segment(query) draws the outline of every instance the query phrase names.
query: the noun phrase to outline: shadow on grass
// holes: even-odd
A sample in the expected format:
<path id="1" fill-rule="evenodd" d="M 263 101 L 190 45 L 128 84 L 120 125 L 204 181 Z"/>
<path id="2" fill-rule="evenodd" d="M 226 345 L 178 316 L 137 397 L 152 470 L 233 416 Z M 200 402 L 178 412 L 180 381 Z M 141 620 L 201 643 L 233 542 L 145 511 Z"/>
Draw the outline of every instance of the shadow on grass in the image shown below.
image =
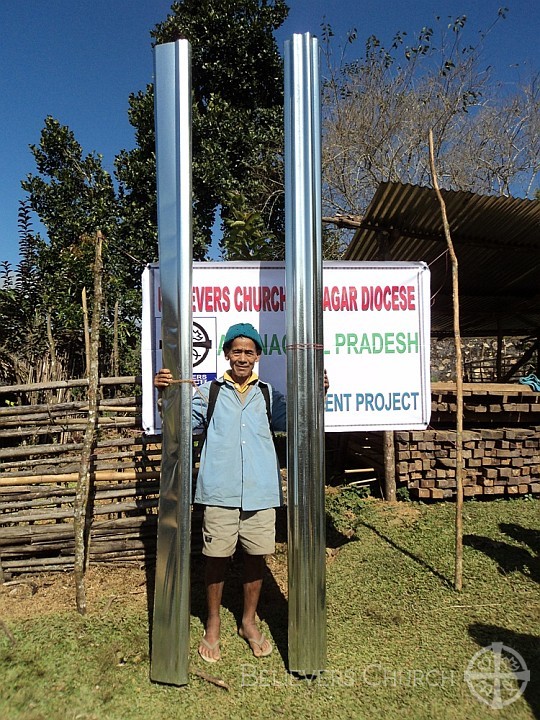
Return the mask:
<path id="1" fill-rule="evenodd" d="M 532 552 L 539 556 L 540 552 L 540 530 L 525 528 L 519 525 L 512 523 L 500 523 L 499 527 L 501 532 L 511 537 L 517 541 L 525 544 L 529 546 Z"/>
<path id="2" fill-rule="evenodd" d="M 359 526 L 363 526 L 374 532 L 377 536 L 389 544 L 389 545 L 427 570 L 436 577 L 447 587 L 453 589 L 453 582 L 426 561 L 399 544 L 366 521 L 360 520 L 358 523 Z"/>
<path id="3" fill-rule="evenodd" d="M 518 633 L 498 626 L 475 623 L 469 626 L 469 634 L 480 647 L 486 647 L 494 643 L 500 643 L 518 653 L 524 660 L 530 673 L 530 679 L 525 688 L 523 695 L 528 703 L 535 718 L 540 719 L 540 686 L 538 679 L 540 672 L 540 637 L 530 634 Z M 516 691 L 522 681 L 516 679 L 515 687 Z M 484 682 L 495 682 L 496 678 L 487 678 Z"/>
<path id="4" fill-rule="evenodd" d="M 515 572 L 519 572 L 540 583 L 540 557 L 536 556 L 533 551 L 513 544 L 483 536 L 470 534 L 463 537 L 463 544 L 483 553 L 497 562 L 499 571 L 503 575 Z M 535 549 L 539 534 L 534 530 L 529 530 L 513 524 L 500 524 L 500 530 L 520 542 L 525 542 Z"/>

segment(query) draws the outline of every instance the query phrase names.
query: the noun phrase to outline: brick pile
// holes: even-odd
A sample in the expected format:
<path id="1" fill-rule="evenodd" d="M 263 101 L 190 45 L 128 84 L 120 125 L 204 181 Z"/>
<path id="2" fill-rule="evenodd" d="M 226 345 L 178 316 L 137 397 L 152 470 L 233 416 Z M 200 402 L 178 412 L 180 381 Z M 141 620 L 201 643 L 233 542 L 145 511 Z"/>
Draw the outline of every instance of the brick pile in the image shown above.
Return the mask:
<path id="1" fill-rule="evenodd" d="M 463 431 L 464 496 L 513 496 L 540 492 L 540 425 L 526 428 L 471 429 Z M 451 498 L 456 492 L 455 472 L 456 468 L 456 433 L 452 430 L 427 430 L 423 431 L 400 431 L 395 433 L 397 477 L 398 484 L 408 486 L 412 496 L 422 499 L 438 499 Z"/>

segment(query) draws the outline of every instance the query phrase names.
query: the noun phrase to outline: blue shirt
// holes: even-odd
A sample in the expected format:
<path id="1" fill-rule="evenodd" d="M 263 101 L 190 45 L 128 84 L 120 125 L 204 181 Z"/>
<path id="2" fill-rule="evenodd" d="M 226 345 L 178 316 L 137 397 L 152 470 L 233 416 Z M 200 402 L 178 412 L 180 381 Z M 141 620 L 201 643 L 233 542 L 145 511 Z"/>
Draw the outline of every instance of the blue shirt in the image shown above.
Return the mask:
<path id="1" fill-rule="evenodd" d="M 207 436 L 202 452 L 194 502 L 199 504 L 241 508 L 250 511 L 280 506 L 282 502 L 281 483 L 278 462 L 268 421 L 266 402 L 257 380 L 244 399 L 240 398 L 232 383 L 221 378 L 221 386 L 207 432 Z M 192 412 L 192 429 L 203 428 L 206 417 L 211 382 L 198 387 L 193 399 Z M 269 385 L 271 401 L 272 429 L 286 430 L 286 402 L 284 396 Z"/>

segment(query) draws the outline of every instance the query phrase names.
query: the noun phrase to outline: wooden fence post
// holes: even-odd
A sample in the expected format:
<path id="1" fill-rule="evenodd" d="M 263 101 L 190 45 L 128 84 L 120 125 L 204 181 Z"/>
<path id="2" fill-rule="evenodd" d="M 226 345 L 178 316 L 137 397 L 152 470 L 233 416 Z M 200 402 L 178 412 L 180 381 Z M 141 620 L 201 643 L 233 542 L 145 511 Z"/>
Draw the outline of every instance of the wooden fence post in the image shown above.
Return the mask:
<path id="1" fill-rule="evenodd" d="M 90 364 L 88 370 L 88 416 L 83 444 L 74 510 L 74 532 L 75 548 L 74 569 L 77 609 L 80 614 L 86 614 L 86 597 L 84 579 L 87 564 L 90 529 L 90 520 L 87 515 L 87 510 L 90 487 L 90 467 L 97 422 L 98 404 L 99 368 L 99 341 L 100 319 L 102 296 L 102 274 L 103 270 L 102 255 L 103 236 L 100 230 L 96 235 L 96 242 L 94 272 L 94 292 L 92 316 L 90 346 Z"/>
<path id="2" fill-rule="evenodd" d="M 384 470 L 384 492 L 385 500 L 392 502 L 396 501 L 396 469 L 395 458 L 394 431 L 383 431 Z"/>

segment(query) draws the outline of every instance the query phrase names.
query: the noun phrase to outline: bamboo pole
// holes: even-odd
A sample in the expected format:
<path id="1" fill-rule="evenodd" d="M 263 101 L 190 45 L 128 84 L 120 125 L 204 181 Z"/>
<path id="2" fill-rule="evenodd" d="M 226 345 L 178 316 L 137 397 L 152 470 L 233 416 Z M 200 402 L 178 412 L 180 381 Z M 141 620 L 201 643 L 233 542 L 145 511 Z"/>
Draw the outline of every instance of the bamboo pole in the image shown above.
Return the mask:
<path id="1" fill-rule="evenodd" d="M 42 426 L 34 426 L 30 429 L 21 429 L 17 428 L 9 430 L 0 430 L 0 438 L 17 437 L 28 435 L 34 436 L 41 435 L 45 435 L 62 434 L 68 432 L 85 431 L 86 425 L 81 418 L 78 422 L 74 423 L 68 422 L 60 422 L 56 425 Z M 120 428 L 136 428 L 140 427 L 140 417 L 132 418 L 98 418 L 98 426 L 109 429 Z"/>
<path id="2" fill-rule="evenodd" d="M 79 452 L 82 448 L 82 443 L 70 443 L 58 444 L 54 443 L 45 445 L 25 446 L 10 448 L 0 448 L 0 458 L 13 457 L 25 457 L 29 455 L 35 456 L 49 454 L 60 454 L 67 451 L 72 452 Z M 95 446 L 97 448 L 116 447 L 120 447 L 136 445 L 145 446 L 141 444 L 141 437 L 135 438 L 117 438 L 98 441 Z"/>
<path id="3" fill-rule="evenodd" d="M 6 524 L 14 522 L 36 522 L 48 520 L 75 519 L 75 508 L 63 510 L 56 510 L 48 512 L 17 512 L 0 516 L 0 526 Z M 112 503 L 105 505 L 96 505 L 93 510 L 93 515 L 113 514 L 130 511 L 148 508 L 157 508 L 158 504 L 158 496 L 153 499 L 141 499 L 131 502 L 127 501 L 123 502 Z M 85 614 L 86 610 L 86 599 L 83 586 L 82 591 L 78 588 L 77 604 L 78 609 L 81 614 Z M 77 546 L 80 541 L 80 534 L 75 536 L 77 543 L 76 549 L 77 563 L 77 570 L 79 573 L 80 561 L 80 548 Z M 84 563 L 88 555 L 88 541 L 85 537 L 86 542 L 84 558 Z M 80 608 L 85 608 L 82 612 Z"/>
<path id="4" fill-rule="evenodd" d="M 0 487 L 11 487 L 23 485 L 57 483 L 77 483 L 80 478 L 79 472 L 73 472 L 71 473 L 42 475 L 34 476 L 15 477 L 12 479 L 0 475 Z M 159 478 L 159 471 L 148 472 L 144 471 L 140 472 L 136 470 L 126 470 L 122 472 L 96 471 L 89 474 L 91 482 L 98 481 L 110 481 L 126 479 L 128 480 L 139 479 L 154 479 Z"/>
<path id="5" fill-rule="evenodd" d="M 463 383 L 463 389 L 464 393 L 476 395 L 504 395 L 509 396 L 513 395 L 534 394 L 535 391 L 529 386 L 521 384 L 507 383 Z M 435 382 L 431 384 L 432 393 L 456 393 L 456 383 L 451 381 Z"/>
<path id="6" fill-rule="evenodd" d="M 13 417 L 4 417 L 0 423 L 3 428 L 17 427 L 22 431 L 26 429 L 28 434 L 32 434 L 34 427 L 39 427 L 46 426 L 49 421 L 64 427 L 79 424 L 85 419 L 86 414 L 81 410 L 73 411 L 68 415 L 64 412 L 51 409 L 50 413 L 38 413 Z M 115 424 L 119 421 L 128 420 L 133 420 L 133 416 L 137 417 L 138 408 L 126 406 L 119 406 L 106 409 L 107 415 L 100 415 L 97 421 L 103 425 Z M 118 414 L 121 416 L 113 417 Z"/>
<path id="7" fill-rule="evenodd" d="M 51 409 L 51 404 L 44 404 L 26 405 L 6 407 L 0 408 L 0 417 L 22 416 L 35 413 L 48 412 L 52 409 L 55 411 L 74 411 L 78 410 L 86 413 L 88 410 L 88 400 L 74 401 L 62 403 L 55 403 Z M 111 408 L 125 406 L 130 409 L 141 406 L 140 398 L 133 396 L 118 398 L 100 399 L 98 408 L 110 410 Z"/>
<path id="8" fill-rule="evenodd" d="M 392 502 L 396 502 L 396 462 L 394 436 L 394 430 L 383 431 L 383 450 L 384 472 L 384 494 L 385 500 Z M 388 261 L 391 259 L 390 254 L 390 240 L 388 232 L 383 232 L 378 234 L 379 250 L 379 255 L 383 261 Z"/>
<path id="9" fill-rule="evenodd" d="M 446 211 L 446 206 L 438 185 L 434 150 L 433 133 L 430 129 L 429 136 L 429 153 L 432 183 L 440 205 L 444 232 L 451 261 L 452 279 L 454 337 L 456 357 L 456 498 L 455 533 L 455 572 L 454 585 L 456 590 L 461 591 L 463 579 L 463 370 L 460 326 L 458 270 L 458 261 L 455 253 Z"/>
<path id="10" fill-rule="evenodd" d="M 49 347 L 51 362 L 50 374 L 53 380 L 55 380 L 57 375 L 57 363 L 56 350 L 52 330 L 51 317 L 50 312 L 46 312 L 46 324 L 47 336 Z"/>
<path id="11" fill-rule="evenodd" d="M 53 405 L 48 412 L 39 412 L 17 415 L 19 416 L 4 416 L 0 422 L 0 426 L 4 427 L 14 423 L 30 426 L 35 422 L 45 423 L 48 419 L 56 421 L 59 419 L 64 418 L 66 422 L 77 422 L 86 417 L 89 409 L 87 404 L 86 407 L 77 408 L 69 411 L 61 410 L 57 410 Z M 99 419 L 103 421 L 113 419 L 116 414 L 125 415 L 129 418 L 141 412 L 141 407 L 134 404 L 130 405 L 120 405 L 105 407 L 100 405 L 97 411 L 101 411 Z"/>
<path id="12" fill-rule="evenodd" d="M 86 370 L 86 377 L 89 373 L 90 359 L 90 335 L 89 330 L 88 317 L 87 298 L 86 287 L 83 287 L 82 292 L 83 327 L 84 328 L 85 348 Z"/>
<path id="13" fill-rule="evenodd" d="M 502 371 L 503 349 L 503 345 L 504 335 L 500 315 L 497 319 L 497 335 L 496 358 L 496 376 L 497 382 L 501 381 L 503 373 Z"/>
<path id="14" fill-rule="evenodd" d="M 31 511 L 37 508 L 50 508 L 73 503 L 75 492 L 65 488 L 62 495 L 53 493 L 44 497 L 31 497 L 14 501 L 0 502 L 0 511 L 6 513 L 6 519 L 9 512 L 13 513 L 17 511 Z M 133 497 L 138 497 L 143 499 L 147 497 L 157 495 L 160 486 L 156 483 L 151 486 L 143 489 L 138 487 L 138 485 L 121 486 L 111 489 L 96 490 L 93 494 L 94 501 L 98 503 L 105 500 Z M 0 523 L 2 523 L 2 516 L 0 516 Z"/>
<path id="15" fill-rule="evenodd" d="M 99 345 L 100 319 L 102 296 L 102 275 L 103 271 L 102 252 L 103 236 L 99 229 L 96 234 L 96 241 L 94 271 L 94 291 L 92 315 L 90 347 L 90 360 L 88 376 L 89 384 L 88 395 L 89 407 L 87 424 L 81 454 L 81 460 L 74 511 L 75 561 L 74 569 L 77 611 L 84 616 L 87 609 L 84 576 L 87 565 L 89 533 L 88 502 L 91 479 L 90 464 L 97 424 L 99 368 Z"/>
<path id="16" fill-rule="evenodd" d="M 113 338 L 112 358 L 113 362 L 113 371 L 115 375 L 118 375 L 119 369 L 119 360 L 118 337 L 118 317 L 119 307 L 118 300 L 116 300 L 114 308 L 114 315 Z"/>
<path id="17" fill-rule="evenodd" d="M 8 386 L 0 386 L 0 394 L 4 394 L 18 392 L 31 392 L 35 391 L 62 388 L 85 387 L 89 385 L 89 378 L 80 378 L 82 379 L 61 380 L 46 382 L 20 384 Z M 117 385 L 130 384 L 140 386 L 142 381 L 141 376 L 121 376 L 117 377 L 101 377 L 98 382 L 99 386 L 110 385 Z"/>
<path id="18" fill-rule="evenodd" d="M 74 538 L 72 523 L 59 523 L 57 524 L 19 525 L 3 528 L 0 540 L 0 546 L 6 546 L 8 542 L 29 541 L 37 546 L 41 541 L 46 541 L 52 537 Z M 157 526 L 157 514 L 130 516 L 96 521 L 92 528 L 92 535 L 96 537 L 109 534 L 113 535 L 120 531 L 136 531 L 141 534 L 144 530 L 144 526 Z"/>
<path id="19" fill-rule="evenodd" d="M 66 456 L 48 457 L 39 459 L 9 460 L 3 462 L 0 477 L 7 475 L 14 476 L 18 475 L 53 474 L 58 471 L 51 466 L 59 466 L 59 471 L 72 472 L 72 464 L 78 460 L 75 455 L 66 452 Z M 154 469 L 160 466 L 161 451 L 157 449 L 148 451 L 135 449 L 130 451 L 110 453 L 97 453 L 92 456 L 96 469 L 122 469 L 134 467 L 150 466 Z M 109 468 L 104 466 L 110 461 L 122 461 Z"/>

